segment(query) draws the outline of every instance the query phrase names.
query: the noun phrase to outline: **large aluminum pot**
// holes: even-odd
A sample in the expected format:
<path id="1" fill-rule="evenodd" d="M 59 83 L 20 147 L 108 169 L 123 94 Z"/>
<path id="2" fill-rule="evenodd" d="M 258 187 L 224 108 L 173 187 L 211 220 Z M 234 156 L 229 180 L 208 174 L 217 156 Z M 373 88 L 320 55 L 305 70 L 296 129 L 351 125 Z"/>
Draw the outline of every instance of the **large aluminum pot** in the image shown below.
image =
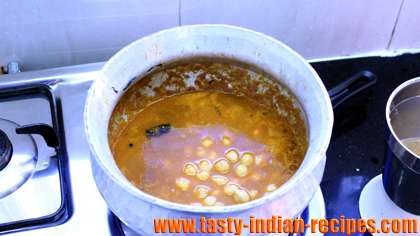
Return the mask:
<path id="1" fill-rule="evenodd" d="M 324 172 L 326 151 L 330 140 L 333 122 L 333 113 L 330 99 L 322 82 L 314 70 L 301 56 L 284 44 L 266 35 L 242 28 L 223 25 L 196 25 L 178 27 L 156 33 L 138 40 L 124 48 L 111 58 L 102 69 L 102 76 L 93 83 L 87 98 L 85 110 L 85 130 L 91 151 L 93 174 L 98 188 L 109 207 L 126 225 L 141 234 L 153 234 L 153 218 L 170 218 L 210 216 L 215 217 L 242 217 L 246 223 L 250 215 L 269 218 L 273 215 L 285 217 L 293 217 L 299 215 L 308 204 L 318 187 Z M 219 57 L 235 59 L 258 67 L 274 76 L 290 89 L 300 102 L 306 115 L 308 129 L 309 145 L 304 161 L 294 176 L 272 194 L 247 203 L 214 209 L 206 207 L 183 205 L 163 200 L 142 192 L 127 180 L 117 166 L 111 153 L 107 137 L 109 119 L 114 107 L 124 92 L 137 76 L 145 73 L 156 65 L 183 58 L 196 57 Z"/>

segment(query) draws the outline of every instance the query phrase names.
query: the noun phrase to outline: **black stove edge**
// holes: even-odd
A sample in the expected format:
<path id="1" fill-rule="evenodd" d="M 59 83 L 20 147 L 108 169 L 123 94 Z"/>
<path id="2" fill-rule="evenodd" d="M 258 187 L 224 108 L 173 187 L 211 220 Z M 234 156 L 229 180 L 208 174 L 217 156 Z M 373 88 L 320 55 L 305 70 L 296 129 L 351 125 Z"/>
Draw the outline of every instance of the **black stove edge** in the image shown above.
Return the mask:
<path id="1" fill-rule="evenodd" d="M 396 57 L 374 57 L 356 58 L 316 62 L 311 63 L 328 89 L 333 87 L 349 76 L 363 70 L 372 71 L 378 78 L 377 83 L 369 90 L 346 102 L 343 107 L 334 112 L 335 120 L 333 135 L 327 154 L 326 166 L 321 186 L 326 205 L 326 218 L 339 218 L 342 214 L 348 218 L 360 218 L 359 207 L 359 198 L 362 190 L 369 180 L 382 173 L 385 159 L 385 132 L 386 128 L 385 115 L 385 108 L 388 97 L 395 88 L 402 83 L 412 78 L 420 76 L 420 54 L 404 54 Z M 329 233 L 325 235 L 346 235 Z M 360 233 L 355 235 L 368 235 Z"/>

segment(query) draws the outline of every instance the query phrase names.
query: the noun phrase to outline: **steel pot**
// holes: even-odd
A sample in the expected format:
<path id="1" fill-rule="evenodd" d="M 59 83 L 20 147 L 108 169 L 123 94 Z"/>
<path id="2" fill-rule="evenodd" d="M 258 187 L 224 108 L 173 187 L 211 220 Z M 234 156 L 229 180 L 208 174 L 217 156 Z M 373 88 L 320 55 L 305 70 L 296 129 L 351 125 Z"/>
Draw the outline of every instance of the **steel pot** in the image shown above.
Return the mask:
<path id="1" fill-rule="evenodd" d="M 420 180 L 420 158 L 403 144 L 402 140 L 413 138 L 420 138 L 420 78 L 415 78 L 404 83 L 397 87 L 392 93 L 388 100 L 386 108 L 386 118 L 387 124 L 386 135 L 387 145 L 385 163 L 383 174 L 383 184 L 386 192 L 393 202 L 403 209 L 416 215 L 420 215 L 420 190 L 419 186 Z"/>
<path id="2" fill-rule="evenodd" d="M 148 235 L 153 233 L 153 218 L 187 218 L 204 216 L 219 217 L 240 217 L 246 221 L 250 215 L 269 218 L 273 215 L 292 217 L 300 214 L 308 204 L 318 187 L 324 172 L 326 151 L 329 143 L 333 124 L 333 113 L 330 98 L 322 82 L 314 70 L 301 56 L 284 44 L 266 35 L 242 28 L 223 25 L 197 25 L 179 27 L 159 32 L 136 41 L 121 50 L 108 61 L 103 68 L 101 76 L 93 83 L 87 98 L 84 116 L 86 134 L 90 146 L 93 174 L 98 188 L 109 207 L 123 222 L 138 233 Z M 309 143 L 308 149 L 302 164 L 294 176 L 273 193 L 245 204 L 227 206 L 221 209 L 214 209 L 206 207 L 182 205 L 157 198 L 140 191 L 125 178 L 117 166 L 111 153 L 107 137 L 108 125 L 111 114 L 120 97 L 137 76 L 145 73 L 154 66 L 179 59 L 202 56 L 235 59 L 256 66 L 274 76 L 290 89 L 300 102 L 306 115 Z"/>

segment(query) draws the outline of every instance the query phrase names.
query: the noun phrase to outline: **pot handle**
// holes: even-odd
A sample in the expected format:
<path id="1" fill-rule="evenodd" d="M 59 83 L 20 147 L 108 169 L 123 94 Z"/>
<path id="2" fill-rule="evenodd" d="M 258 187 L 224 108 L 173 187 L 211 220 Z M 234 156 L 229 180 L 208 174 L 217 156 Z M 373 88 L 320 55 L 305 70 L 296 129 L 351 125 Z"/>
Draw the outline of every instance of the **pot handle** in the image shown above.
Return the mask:
<path id="1" fill-rule="evenodd" d="M 50 126 L 46 124 L 39 123 L 37 124 L 23 125 L 17 128 L 16 129 L 16 133 L 19 134 L 38 134 L 42 136 L 48 146 L 57 149 L 59 148 L 59 140 L 57 135 L 54 129 Z"/>
<path id="2" fill-rule="evenodd" d="M 377 76 L 370 71 L 365 70 L 355 74 L 342 82 L 328 91 L 332 104 L 334 109 L 341 104 L 353 96 L 367 89 L 373 85 L 377 82 Z"/>

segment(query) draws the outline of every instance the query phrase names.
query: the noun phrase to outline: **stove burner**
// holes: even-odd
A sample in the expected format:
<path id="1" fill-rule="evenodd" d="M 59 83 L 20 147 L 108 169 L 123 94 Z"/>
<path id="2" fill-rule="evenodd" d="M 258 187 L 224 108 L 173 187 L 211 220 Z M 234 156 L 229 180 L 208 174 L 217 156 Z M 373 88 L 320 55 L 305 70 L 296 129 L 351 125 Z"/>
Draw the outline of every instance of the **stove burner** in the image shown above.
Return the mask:
<path id="1" fill-rule="evenodd" d="M 0 131 L 0 170 L 4 169 L 6 167 L 10 160 L 13 152 L 12 145 L 6 133 L 1 130 Z"/>

